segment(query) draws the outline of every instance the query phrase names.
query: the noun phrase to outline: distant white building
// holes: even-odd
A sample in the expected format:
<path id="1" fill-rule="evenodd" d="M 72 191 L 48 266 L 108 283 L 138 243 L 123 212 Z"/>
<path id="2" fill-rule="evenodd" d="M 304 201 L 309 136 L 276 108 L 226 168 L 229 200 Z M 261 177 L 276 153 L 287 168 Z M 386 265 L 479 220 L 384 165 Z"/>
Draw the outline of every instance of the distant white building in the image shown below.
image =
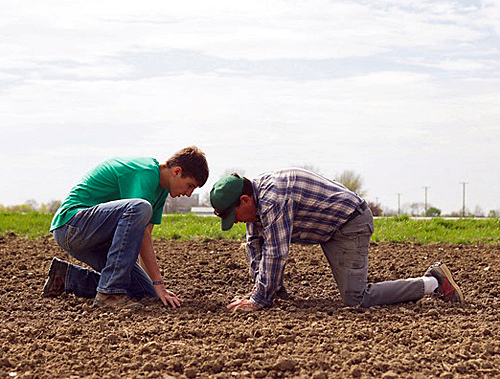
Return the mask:
<path id="1" fill-rule="evenodd" d="M 191 212 L 197 215 L 202 216 L 215 216 L 214 211 L 215 210 L 211 207 L 202 206 L 198 207 L 193 207 L 191 208 Z"/>
<path id="2" fill-rule="evenodd" d="M 173 198 L 168 196 L 165 204 L 163 212 L 164 214 L 175 213 L 189 213 L 193 207 L 198 207 L 199 203 L 199 194 L 194 194 L 190 197 L 179 197 Z"/>

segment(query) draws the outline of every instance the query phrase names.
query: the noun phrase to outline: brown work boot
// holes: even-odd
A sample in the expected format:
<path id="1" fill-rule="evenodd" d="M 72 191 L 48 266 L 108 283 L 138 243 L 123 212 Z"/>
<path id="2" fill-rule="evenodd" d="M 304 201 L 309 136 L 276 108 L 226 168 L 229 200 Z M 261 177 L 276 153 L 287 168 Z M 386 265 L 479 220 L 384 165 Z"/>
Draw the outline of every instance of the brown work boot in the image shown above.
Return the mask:
<path id="1" fill-rule="evenodd" d="M 64 293 L 65 289 L 65 282 L 68 265 L 68 263 L 64 261 L 57 258 L 53 258 L 49 271 L 49 276 L 44 285 L 43 290 L 42 297 L 55 297 L 59 296 Z"/>
<path id="2" fill-rule="evenodd" d="M 127 309 L 133 310 L 143 308 L 143 304 L 140 303 L 132 299 L 126 294 L 107 294 L 98 292 L 94 300 L 94 306 L 102 308 Z"/>

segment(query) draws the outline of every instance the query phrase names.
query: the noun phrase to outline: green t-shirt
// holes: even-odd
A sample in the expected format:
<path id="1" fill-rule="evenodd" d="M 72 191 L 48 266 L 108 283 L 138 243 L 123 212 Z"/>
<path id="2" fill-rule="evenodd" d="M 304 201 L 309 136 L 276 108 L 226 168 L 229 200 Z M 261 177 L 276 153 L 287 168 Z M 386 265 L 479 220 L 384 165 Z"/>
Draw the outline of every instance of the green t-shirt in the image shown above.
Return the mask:
<path id="1" fill-rule="evenodd" d="M 105 161 L 84 176 L 80 183 L 75 186 L 61 205 L 53 218 L 50 231 L 64 225 L 80 210 L 104 203 L 116 200 L 135 198 L 140 198 L 149 202 L 153 209 L 153 213 L 150 224 L 161 224 L 162 212 L 169 190 L 160 186 L 160 168 L 156 159 L 141 157 L 139 158 L 113 158 Z"/>

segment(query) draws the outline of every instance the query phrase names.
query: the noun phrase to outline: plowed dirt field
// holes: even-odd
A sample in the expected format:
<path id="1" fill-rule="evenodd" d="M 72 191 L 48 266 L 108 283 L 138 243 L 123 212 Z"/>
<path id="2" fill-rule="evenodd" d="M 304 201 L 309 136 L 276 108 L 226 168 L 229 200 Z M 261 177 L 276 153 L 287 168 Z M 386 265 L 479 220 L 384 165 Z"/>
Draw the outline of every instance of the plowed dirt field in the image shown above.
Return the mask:
<path id="1" fill-rule="evenodd" d="M 293 299 L 275 301 L 275 307 L 258 312 L 230 314 L 225 307 L 234 296 L 248 292 L 250 285 L 243 249 L 240 242 L 210 241 L 156 241 L 156 251 L 170 289 L 186 300 L 182 308 L 173 310 L 151 302 L 144 310 L 112 312 L 94 308 L 91 301 L 68 295 L 53 299 L 41 298 L 41 291 L 53 255 L 77 263 L 67 256 L 50 237 L 29 240 L 11 234 L 0 238 L 0 378 L 296 378 L 500 378 L 500 246 L 476 245 L 438 245 L 380 244 L 371 247 L 369 281 L 376 281 L 421 276 L 429 265 L 438 260 L 445 260 L 465 292 L 465 305 L 450 304 L 428 297 L 414 303 L 361 309 L 348 308 L 342 304 L 332 275 L 319 246 L 292 246 L 284 283 Z"/>

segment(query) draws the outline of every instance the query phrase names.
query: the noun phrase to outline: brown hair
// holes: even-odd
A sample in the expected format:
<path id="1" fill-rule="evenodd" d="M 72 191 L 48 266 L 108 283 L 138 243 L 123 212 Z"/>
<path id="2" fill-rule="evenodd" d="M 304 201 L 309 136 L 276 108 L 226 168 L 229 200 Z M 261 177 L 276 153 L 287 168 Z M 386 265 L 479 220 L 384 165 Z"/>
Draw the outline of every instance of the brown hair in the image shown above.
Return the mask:
<path id="1" fill-rule="evenodd" d="M 199 187 L 201 187 L 206 183 L 209 173 L 208 165 L 204 154 L 200 149 L 195 146 L 190 146 L 180 150 L 170 157 L 166 162 L 166 167 L 171 168 L 177 166 L 182 167 L 182 177 L 191 177 L 195 179 Z"/>
<path id="2" fill-rule="evenodd" d="M 244 182 L 242 192 L 240 196 L 242 195 L 246 195 L 252 197 L 253 197 L 253 186 L 250 180 L 245 177 L 241 177 L 240 175 L 236 173 L 232 173 L 231 175 L 238 178 L 242 178 Z M 240 201 L 239 201 L 237 206 L 239 206 Z"/>

